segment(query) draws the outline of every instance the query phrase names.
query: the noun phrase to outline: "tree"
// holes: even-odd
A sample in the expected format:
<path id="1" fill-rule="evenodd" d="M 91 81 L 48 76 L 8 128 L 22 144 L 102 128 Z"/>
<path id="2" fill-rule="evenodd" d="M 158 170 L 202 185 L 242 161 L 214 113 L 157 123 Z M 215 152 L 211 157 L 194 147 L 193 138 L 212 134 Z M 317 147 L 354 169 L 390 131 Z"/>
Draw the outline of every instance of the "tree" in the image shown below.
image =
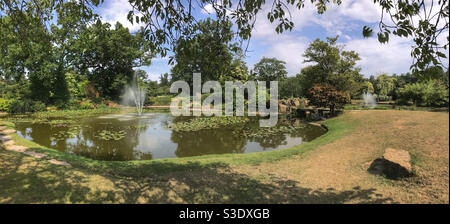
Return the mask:
<path id="1" fill-rule="evenodd" d="M 201 72 L 202 76 L 202 81 L 215 80 L 224 81 L 229 80 L 232 68 L 233 52 L 237 51 L 236 46 L 231 43 L 233 35 L 230 22 L 225 22 L 215 21 L 209 18 L 195 24 L 196 35 L 190 39 L 181 39 L 176 42 L 174 60 L 176 63 L 171 71 L 172 80 L 183 80 L 191 84 L 192 84 L 192 77 L 194 72 Z"/>
<path id="2" fill-rule="evenodd" d="M 253 71 L 256 75 L 256 79 L 260 81 L 267 81 L 265 82 L 274 81 L 280 81 L 286 78 L 287 73 L 284 61 L 279 60 L 275 58 L 271 58 L 263 57 L 259 62 L 254 65 Z"/>
<path id="3" fill-rule="evenodd" d="M 431 66 L 421 71 L 417 71 L 412 74 L 420 81 L 438 80 L 446 82 L 445 81 L 446 75 L 444 70 L 439 66 Z"/>
<path id="4" fill-rule="evenodd" d="M 449 2 L 446 0 L 413 0 L 409 1 L 397 0 L 375 0 L 374 2 L 382 7 L 381 16 L 377 34 L 379 42 L 384 43 L 389 42 L 389 36 L 393 35 L 401 37 L 412 37 L 415 44 L 412 49 L 411 55 L 415 60 L 412 65 L 413 72 L 423 71 L 431 66 L 446 66 L 441 62 L 447 58 L 446 53 L 448 54 L 449 38 L 448 34 L 449 26 Z M 366 37 L 372 36 L 373 31 L 370 27 L 364 26 L 362 34 Z M 439 36 L 447 34 L 446 41 L 439 43 Z M 384 17 L 389 17 L 388 22 Z"/>
<path id="5" fill-rule="evenodd" d="M 164 73 L 166 74 L 160 75 L 159 80 L 160 80 L 159 85 L 162 87 L 168 87 L 170 82 L 169 78 L 169 74 L 168 73 Z"/>
<path id="6" fill-rule="evenodd" d="M 300 79 L 303 86 L 303 95 L 306 95 L 311 87 L 316 84 L 325 83 L 334 87 L 339 91 L 349 91 L 352 96 L 356 96 L 360 94 L 361 85 L 363 81 L 363 77 L 360 73 L 360 68 L 356 67 L 356 61 L 360 59 L 358 53 L 351 51 L 345 51 L 343 46 L 337 45 L 336 41 L 339 37 L 331 38 L 328 37 L 326 42 L 319 39 L 313 41 L 306 50 L 303 56 L 306 58 L 304 62 L 310 63 L 314 63 L 313 65 L 305 67 L 298 76 Z"/>
<path id="7" fill-rule="evenodd" d="M 99 19 L 97 22 L 83 32 L 73 46 L 77 51 L 75 56 L 76 60 L 75 64 L 78 72 L 82 74 L 87 74 L 89 80 L 100 93 L 100 96 L 114 100 L 118 99 L 123 90 L 124 85 L 130 82 L 133 76 L 134 72 L 133 68 L 150 65 L 151 59 L 153 56 L 149 49 L 147 41 L 143 37 L 142 31 L 135 34 L 131 34 L 128 29 L 117 22 L 113 29 L 109 23 L 102 23 Z"/>
<path id="8" fill-rule="evenodd" d="M 374 92 L 375 91 L 373 86 L 371 82 L 370 81 L 366 81 L 366 83 L 365 81 L 362 87 L 362 93 L 369 93 L 373 94 Z"/>
<path id="9" fill-rule="evenodd" d="M 11 78 L 19 82 L 24 82 L 25 76 L 31 84 L 30 86 L 31 92 L 28 97 L 48 103 L 52 103 L 58 106 L 63 106 L 70 96 L 65 76 L 70 69 L 71 63 L 69 55 L 70 53 L 70 45 L 79 33 L 95 15 L 92 11 L 92 6 L 99 4 L 99 1 L 67 1 L 63 0 L 57 1 L 0 1 L 0 25 L 1 29 L 0 40 L 0 46 L 2 57 L 0 57 L 0 76 L 7 78 Z"/>
<path id="10" fill-rule="evenodd" d="M 336 115 L 336 109 L 344 108 L 344 105 L 350 103 L 350 96 L 348 92 L 344 92 L 338 91 L 332 86 L 328 84 L 315 84 L 309 91 L 309 104 L 315 106 L 320 107 L 324 107 L 329 108 L 332 115 Z"/>
<path id="11" fill-rule="evenodd" d="M 27 26 L 16 27 L 17 23 L 12 16 L 2 16 L 0 22 L 1 29 L 0 36 L 0 74 L 7 80 L 16 83 L 31 81 L 30 87 L 31 91 L 30 95 L 25 97 L 39 98 L 43 102 L 48 103 L 50 99 L 53 77 L 52 73 L 55 67 L 51 52 L 51 37 L 50 35 L 39 19 L 33 17 L 33 15 L 23 14 L 23 20 L 27 22 Z"/>
<path id="12" fill-rule="evenodd" d="M 394 92 L 395 89 L 396 77 L 392 76 L 390 76 L 386 73 L 382 73 L 377 76 L 377 81 L 375 86 L 375 93 L 376 93 L 380 96 L 392 96 Z"/>
<path id="13" fill-rule="evenodd" d="M 297 77 L 288 77 L 279 82 L 279 94 L 280 98 L 301 97 L 305 96 L 303 95 L 302 94 L 302 85 L 301 80 Z"/>
<path id="14" fill-rule="evenodd" d="M 244 60 L 245 56 L 240 48 L 234 47 L 233 49 L 234 57 L 231 64 L 231 73 L 227 79 L 229 81 L 248 81 L 250 77 L 250 76 L 247 64 Z"/>
<path id="15" fill-rule="evenodd" d="M 436 80 L 427 80 L 429 81 L 424 81 L 406 85 L 398 90 L 398 103 L 402 104 L 406 104 L 411 100 L 415 105 L 420 106 L 448 106 L 449 100 L 449 93 L 442 81 Z"/>

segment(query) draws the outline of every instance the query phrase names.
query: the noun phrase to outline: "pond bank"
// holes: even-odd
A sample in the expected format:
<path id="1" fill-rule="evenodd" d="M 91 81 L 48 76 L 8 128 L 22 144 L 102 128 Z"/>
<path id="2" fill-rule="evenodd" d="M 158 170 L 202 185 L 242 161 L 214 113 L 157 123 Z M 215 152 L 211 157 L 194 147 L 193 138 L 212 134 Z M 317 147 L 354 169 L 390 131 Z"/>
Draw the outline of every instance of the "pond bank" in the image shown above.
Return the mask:
<path id="1" fill-rule="evenodd" d="M 0 149 L 0 203 L 203 203 L 448 203 L 448 113 L 415 112 L 409 111 L 352 111 L 324 122 L 329 132 L 309 143 L 288 149 L 278 151 L 237 155 L 233 154 L 147 161 L 113 162 L 95 161 L 45 148 L 20 138 L 13 134 L 13 139 L 39 153 L 46 153 L 50 159 L 64 160 L 73 165 L 69 167 L 43 163 L 37 158 Z M 399 148 L 409 151 L 413 158 L 412 165 L 417 175 L 409 180 L 391 181 L 378 176 L 371 175 L 366 172 L 365 164 L 381 155 L 385 147 Z"/>

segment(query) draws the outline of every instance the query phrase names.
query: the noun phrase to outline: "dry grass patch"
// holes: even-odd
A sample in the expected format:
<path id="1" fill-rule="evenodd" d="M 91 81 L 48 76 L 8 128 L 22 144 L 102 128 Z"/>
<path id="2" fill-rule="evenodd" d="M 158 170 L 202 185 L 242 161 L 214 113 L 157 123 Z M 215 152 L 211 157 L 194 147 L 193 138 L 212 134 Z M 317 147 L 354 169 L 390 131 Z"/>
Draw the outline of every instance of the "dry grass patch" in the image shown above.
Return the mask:
<path id="1" fill-rule="evenodd" d="M 360 125 L 353 133 L 327 145 L 321 146 L 300 156 L 269 164 L 262 164 L 255 166 L 245 166 L 234 168 L 238 172 L 253 175 L 273 175 L 279 178 L 295 181 L 299 187 L 307 187 L 315 189 L 324 189 L 331 188 L 343 191 L 350 190 L 356 187 L 367 189 L 374 189 L 374 194 L 390 199 L 394 203 L 449 203 L 449 188 L 448 184 L 449 178 L 449 120 L 448 113 L 405 111 L 351 111 L 343 115 L 340 119 L 356 119 Z M 412 156 L 413 169 L 415 176 L 397 181 L 387 180 L 381 177 L 371 175 L 366 171 L 372 160 L 382 156 L 387 147 L 407 150 Z M 349 202 L 362 202 L 357 199 Z"/>

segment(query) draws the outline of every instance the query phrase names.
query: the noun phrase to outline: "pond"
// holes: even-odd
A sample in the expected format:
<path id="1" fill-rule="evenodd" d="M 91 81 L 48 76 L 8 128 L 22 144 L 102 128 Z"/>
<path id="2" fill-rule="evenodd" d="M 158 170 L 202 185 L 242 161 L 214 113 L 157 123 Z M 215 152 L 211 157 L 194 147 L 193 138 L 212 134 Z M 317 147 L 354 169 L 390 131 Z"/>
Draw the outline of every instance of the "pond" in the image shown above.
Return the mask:
<path id="1" fill-rule="evenodd" d="M 307 124 L 296 118 L 280 117 L 276 127 L 268 128 L 259 128 L 258 117 L 249 117 L 242 121 L 217 128 L 209 125 L 203 128 L 185 131 L 172 128 L 177 124 L 189 124 L 199 118 L 187 117 L 174 117 L 168 112 L 152 112 L 137 116 L 133 114 L 110 114 L 99 116 L 74 119 L 61 118 L 43 121 L 22 118 L 14 120 L 18 135 L 44 146 L 66 152 L 98 160 L 115 161 L 138 160 L 148 160 L 160 158 L 185 157 L 213 154 L 236 153 L 248 153 L 282 149 L 308 142 L 325 133 L 326 129 L 316 126 Z"/>

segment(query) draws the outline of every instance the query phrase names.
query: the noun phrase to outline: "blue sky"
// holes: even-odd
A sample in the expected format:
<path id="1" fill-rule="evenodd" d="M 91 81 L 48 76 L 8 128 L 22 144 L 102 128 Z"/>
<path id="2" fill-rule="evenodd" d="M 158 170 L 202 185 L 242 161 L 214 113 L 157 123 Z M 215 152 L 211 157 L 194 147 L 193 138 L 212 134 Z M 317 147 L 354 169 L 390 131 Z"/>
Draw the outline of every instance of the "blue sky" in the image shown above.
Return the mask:
<path id="1" fill-rule="evenodd" d="M 309 4 L 302 10 L 291 9 L 291 11 L 295 25 L 294 31 L 276 34 L 274 26 L 265 18 L 271 4 L 264 6 L 263 11 L 257 19 L 248 50 L 246 61 L 250 68 L 263 57 L 275 57 L 281 60 L 285 61 L 289 76 L 293 76 L 306 66 L 303 62 L 303 52 L 311 41 L 317 38 L 324 39 L 328 36 L 340 36 L 339 42 L 345 45 L 346 50 L 354 50 L 360 54 L 361 59 L 356 65 L 362 68 L 362 73 L 367 77 L 384 72 L 391 73 L 403 73 L 408 71 L 412 61 L 410 54 L 412 43 L 411 39 L 391 37 L 389 44 L 381 44 L 374 38 L 362 38 L 362 29 L 365 24 L 376 29 L 380 16 L 381 8 L 375 5 L 372 0 L 346 0 L 339 6 L 331 6 L 324 15 L 317 14 L 315 7 Z M 118 20 L 132 31 L 139 29 L 138 24 L 133 25 L 127 21 L 127 13 L 131 8 L 127 0 L 106 0 L 97 10 L 103 21 L 114 23 Z M 157 80 L 160 74 L 170 71 L 170 67 L 167 63 L 169 58 L 154 58 L 151 66 L 143 68 L 149 75 L 150 79 Z M 208 4 L 202 9 L 197 9 L 197 15 L 201 17 L 207 17 L 210 10 Z"/>

